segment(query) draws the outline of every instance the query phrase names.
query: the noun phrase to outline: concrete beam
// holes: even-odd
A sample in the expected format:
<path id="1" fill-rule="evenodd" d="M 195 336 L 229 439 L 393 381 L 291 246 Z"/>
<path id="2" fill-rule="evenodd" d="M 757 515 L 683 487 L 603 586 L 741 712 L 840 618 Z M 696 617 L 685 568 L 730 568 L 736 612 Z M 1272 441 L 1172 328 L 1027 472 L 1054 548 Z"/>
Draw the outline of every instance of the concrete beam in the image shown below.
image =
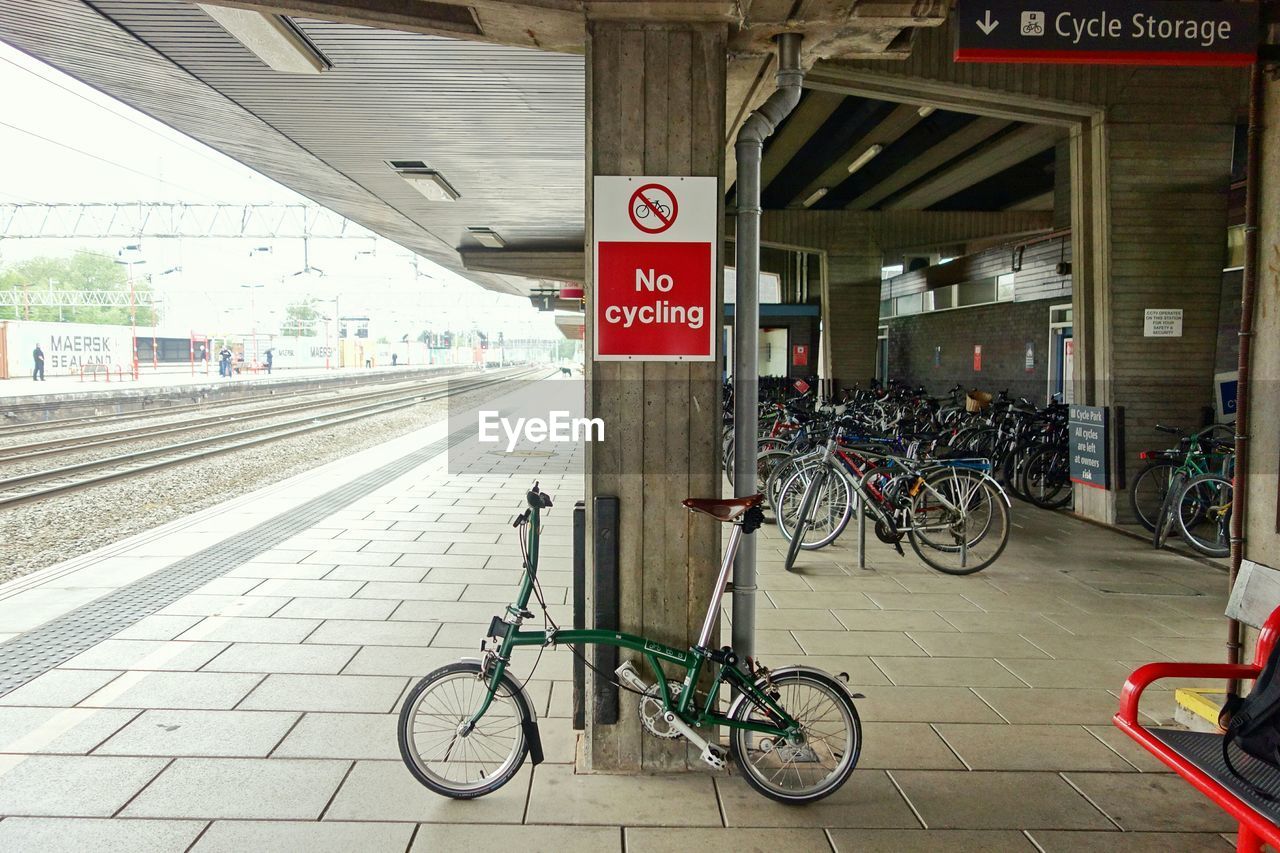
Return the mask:
<path id="1" fill-rule="evenodd" d="M 874 145 L 889 146 L 922 120 L 917 105 L 900 105 L 882 122 L 870 131 L 814 180 L 788 202 L 788 206 L 798 204 L 820 188 L 834 188 L 849 177 L 848 166 Z"/>
<path id="2" fill-rule="evenodd" d="M 1059 128 L 1043 125 L 1031 125 L 1014 130 L 1002 138 L 947 168 L 885 205 L 886 210 L 924 209 L 1055 146 L 1063 134 Z"/>
<path id="3" fill-rule="evenodd" d="M 1053 211 L 1055 208 L 1055 191 L 1051 190 L 1042 194 L 1034 196 L 1004 208 L 1004 210 L 1011 211 Z"/>
<path id="4" fill-rule="evenodd" d="M 888 177 L 846 205 L 846 210 L 867 210 L 886 198 L 954 158 L 1009 126 L 1010 122 L 991 118 L 980 118 L 930 148 L 908 165 Z"/>
<path id="5" fill-rule="evenodd" d="M 826 92 L 810 92 L 789 118 L 785 126 L 770 142 L 762 163 L 760 185 L 766 187 L 794 157 L 802 146 L 812 137 L 844 100 L 845 96 Z"/>
<path id="6" fill-rule="evenodd" d="M 469 271 L 519 276 L 534 279 L 546 279 L 581 283 L 585 278 L 585 254 L 580 250 L 550 251 L 516 251 L 501 249 L 464 249 L 458 251 L 464 267 Z"/>
<path id="7" fill-rule="evenodd" d="M 439 0 L 427 8 L 402 0 L 216 0 L 216 5 L 248 9 L 297 17 L 313 18 L 477 41 L 568 53 L 582 53 L 585 36 L 585 20 L 579 3 L 560 0 L 522 0 L 518 4 L 499 0 Z"/>

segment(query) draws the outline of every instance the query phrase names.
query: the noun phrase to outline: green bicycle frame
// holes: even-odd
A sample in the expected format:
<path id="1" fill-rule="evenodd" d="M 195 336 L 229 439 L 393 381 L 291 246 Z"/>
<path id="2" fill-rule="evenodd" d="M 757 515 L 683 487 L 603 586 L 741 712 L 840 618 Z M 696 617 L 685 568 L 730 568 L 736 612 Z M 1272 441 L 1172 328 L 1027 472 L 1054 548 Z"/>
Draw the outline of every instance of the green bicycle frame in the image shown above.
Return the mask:
<path id="1" fill-rule="evenodd" d="M 527 527 L 528 559 L 516 602 L 506 608 L 506 618 L 495 617 L 490 627 L 491 634 L 498 642 L 485 700 L 467 723 L 473 728 L 487 711 L 500 684 L 513 649 L 524 646 L 589 645 L 610 645 L 637 652 L 645 659 L 655 676 L 664 709 L 674 711 L 684 723 L 696 728 L 720 725 L 791 739 L 799 732 L 799 724 L 766 692 L 721 653 L 711 651 L 699 645 L 684 651 L 637 635 L 598 629 L 580 629 L 523 631 L 519 626 L 528 609 L 537 575 L 541 507 L 533 506 L 523 516 Z M 734 720 L 713 711 L 719 687 L 727 681 L 773 721 L 774 725 L 744 720 Z M 704 625 L 704 636 L 719 610 L 719 602 L 743 531 L 739 523 L 734 529 Z M 694 686 L 708 663 L 718 667 L 704 703 L 697 705 Z M 669 681 L 662 667 L 662 661 L 683 669 L 682 690 L 673 703 Z"/>

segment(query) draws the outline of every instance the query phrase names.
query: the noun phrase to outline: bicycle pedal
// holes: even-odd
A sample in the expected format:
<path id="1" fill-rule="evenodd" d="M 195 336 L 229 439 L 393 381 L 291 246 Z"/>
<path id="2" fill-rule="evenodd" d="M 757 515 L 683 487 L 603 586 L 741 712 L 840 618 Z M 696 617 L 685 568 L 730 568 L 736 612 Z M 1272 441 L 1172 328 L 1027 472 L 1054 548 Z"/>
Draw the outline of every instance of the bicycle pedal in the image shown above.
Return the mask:
<path id="1" fill-rule="evenodd" d="M 701 752 L 700 757 L 704 762 L 714 769 L 721 770 L 728 766 L 728 756 L 726 751 L 720 747 L 708 744 Z"/>
<path id="2" fill-rule="evenodd" d="M 631 662 L 627 661 L 622 664 L 615 670 L 615 674 L 622 681 L 632 688 L 642 693 L 646 692 L 650 689 L 650 685 L 641 678 Z"/>

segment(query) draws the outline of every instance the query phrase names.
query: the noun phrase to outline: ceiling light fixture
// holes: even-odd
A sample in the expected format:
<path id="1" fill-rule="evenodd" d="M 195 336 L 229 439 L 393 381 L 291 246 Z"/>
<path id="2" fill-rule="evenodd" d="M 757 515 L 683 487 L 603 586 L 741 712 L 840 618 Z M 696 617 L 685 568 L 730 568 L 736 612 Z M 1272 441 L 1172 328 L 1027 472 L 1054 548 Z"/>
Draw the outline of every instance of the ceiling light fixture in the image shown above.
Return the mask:
<path id="1" fill-rule="evenodd" d="M 270 68 L 280 72 L 300 74 L 318 74 L 331 69 L 332 64 L 293 22 L 281 15 L 206 4 L 196 4 L 232 36 Z"/>
<path id="2" fill-rule="evenodd" d="M 504 248 L 506 244 L 505 240 L 491 228 L 483 227 L 469 227 L 466 229 L 468 234 L 474 238 L 480 244 L 488 248 Z"/>
<path id="3" fill-rule="evenodd" d="M 917 112 L 919 117 L 923 119 L 928 117 L 936 111 L 936 107 L 926 105 L 919 108 Z"/>
<path id="4" fill-rule="evenodd" d="M 829 189 L 825 187 L 818 188 L 802 202 L 803 206 L 807 208 L 810 207 L 828 194 Z"/>
<path id="5" fill-rule="evenodd" d="M 434 201 L 454 201 L 461 196 L 439 171 L 428 167 L 423 161 L 412 161 L 394 160 L 386 162 L 396 173 L 428 199 Z"/>
<path id="6" fill-rule="evenodd" d="M 882 152 L 884 146 L 878 143 L 872 145 L 868 148 L 852 162 L 848 165 L 848 172 L 851 174 L 856 172 L 863 167 Z"/>

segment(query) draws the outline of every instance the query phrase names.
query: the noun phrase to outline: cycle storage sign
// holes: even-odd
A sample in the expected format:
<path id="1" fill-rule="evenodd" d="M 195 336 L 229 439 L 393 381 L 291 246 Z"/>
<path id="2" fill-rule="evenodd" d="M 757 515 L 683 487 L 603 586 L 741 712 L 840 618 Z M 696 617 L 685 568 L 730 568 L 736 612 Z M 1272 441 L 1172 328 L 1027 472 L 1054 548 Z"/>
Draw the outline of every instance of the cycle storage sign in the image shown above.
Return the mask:
<path id="1" fill-rule="evenodd" d="M 599 361 L 714 361 L 718 321 L 716 293 L 716 243 L 718 231 L 718 179 L 711 177 L 596 176 L 593 183 L 593 264 L 594 358 Z"/>
<path id="2" fill-rule="evenodd" d="M 954 59 L 958 62 L 1190 66 L 1248 66 L 1255 61 L 1259 36 L 1259 4 L 1194 0 L 961 0 L 956 10 Z"/>
<path id="3" fill-rule="evenodd" d="M 1068 435 L 1069 475 L 1072 482 L 1087 486 L 1103 489 L 1109 488 L 1108 442 L 1109 412 L 1107 408 L 1078 405 L 1070 405 L 1068 417 Z"/>

